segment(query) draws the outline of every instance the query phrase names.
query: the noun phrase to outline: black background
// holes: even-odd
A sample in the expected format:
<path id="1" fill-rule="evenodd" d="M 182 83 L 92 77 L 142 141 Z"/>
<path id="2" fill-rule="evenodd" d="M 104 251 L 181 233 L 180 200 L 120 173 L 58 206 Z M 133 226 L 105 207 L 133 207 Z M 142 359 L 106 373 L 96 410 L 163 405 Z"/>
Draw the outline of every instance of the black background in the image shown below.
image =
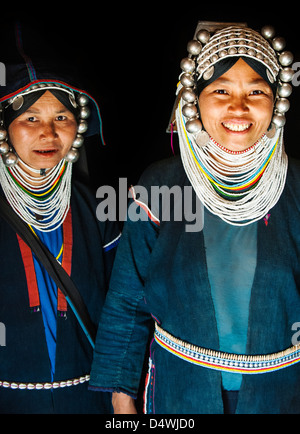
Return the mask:
<path id="1" fill-rule="evenodd" d="M 93 95 L 100 105 L 104 128 L 105 148 L 98 139 L 86 140 L 86 151 L 92 183 L 95 188 L 103 184 L 117 186 L 119 177 L 126 177 L 129 184 L 135 184 L 146 167 L 154 161 L 171 156 L 170 136 L 166 131 L 174 101 L 181 59 L 187 55 L 186 48 L 188 41 L 192 39 L 198 21 L 247 22 L 250 27 L 259 31 L 264 24 L 273 24 L 277 35 L 285 37 L 287 44 L 286 49 L 292 51 L 296 61 L 300 62 L 299 32 L 300 28 L 297 5 L 286 6 L 277 2 L 273 7 L 248 3 L 217 3 L 211 1 L 143 2 L 108 2 L 75 2 L 62 5 L 54 2 L 27 4 L 21 8 L 16 4 L 3 6 L 1 16 L 0 60 L 4 63 L 11 50 L 10 30 L 15 20 L 19 20 L 28 37 L 24 42 L 25 51 L 33 58 L 41 55 L 58 64 L 65 62 L 83 76 L 82 87 Z M 288 155 L 300 158 L 300 118 L 299 113 L 300 87 L 294 87 L 285 130 L 285 144 Z M 178 153 L 177 137 L 175 137 L 175 153 Z"/>

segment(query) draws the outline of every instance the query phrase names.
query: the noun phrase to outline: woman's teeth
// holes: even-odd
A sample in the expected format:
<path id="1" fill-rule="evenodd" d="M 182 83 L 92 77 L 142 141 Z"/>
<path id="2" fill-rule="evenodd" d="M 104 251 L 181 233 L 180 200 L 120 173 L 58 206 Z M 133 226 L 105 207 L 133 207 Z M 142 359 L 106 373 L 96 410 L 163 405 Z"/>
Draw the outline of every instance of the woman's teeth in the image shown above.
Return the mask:
<path id="1" fill-rule="evenodd" d="M 224 121 L 223 126 L 225 127 L 231 131 L 236 132 L 242 132 L 250 128 L 251 124 L 241 124 L 225 123 Z"/>

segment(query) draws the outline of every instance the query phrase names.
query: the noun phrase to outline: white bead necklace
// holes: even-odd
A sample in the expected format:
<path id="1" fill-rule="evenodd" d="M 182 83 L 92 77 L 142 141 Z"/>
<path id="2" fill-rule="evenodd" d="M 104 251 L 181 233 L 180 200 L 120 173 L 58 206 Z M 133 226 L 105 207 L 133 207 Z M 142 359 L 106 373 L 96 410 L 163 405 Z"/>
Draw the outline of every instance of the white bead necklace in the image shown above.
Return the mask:
<path id="1" fill-rule="evenodd" d="M 19 159 L 22 165 L 19 162 L 15 167 L 7 168 L 0 157 L 0 182 L 6 199 L 14 210 L 26 223 L 43 232 L 49 232 L 58 228 L 63 222 L 66 216 L 70 206 L 71 188 L 72 164 L 63 160 L 56 166 L 43 176 L 37 177 L 33 177 L 26 173 L 22 166 L 36 173 L 41 171 L 32 169 Z"/>
<path id="2" fill-rule="evenodd" d="M 186 131 L 184 118 L 181 111 L 180 103 L 176 112 L 176 119 L 181 155 L 185 171 L 199 199 L 209 211 L 218 216 L 227 223 L 238 226 L 248 225 L 266 216 L 270 209 L 276 205 L 282 193 L 286 179 L 288 161 L 283 144 L 283 129 L 278 130 L 274 138 L 270 139 L 264 135 L 261 139 L 247 150 L 240 153 L 234 153 L 219 145 L 211 138 L 205 146 L 201 147 L 197 145 L 193 136 Z M 255 178 L 260 169 L 264 169 L 262 176 L 256 184 L 248 192 L 236 193 L 238 187 Z M 232 187 L 232 192 L 228 191 L 227 196 L 238 197 L 238 200 L 229 200 L 221 196 L 212 185 L 224 186 L 228 188 L 229 182 Z"/>

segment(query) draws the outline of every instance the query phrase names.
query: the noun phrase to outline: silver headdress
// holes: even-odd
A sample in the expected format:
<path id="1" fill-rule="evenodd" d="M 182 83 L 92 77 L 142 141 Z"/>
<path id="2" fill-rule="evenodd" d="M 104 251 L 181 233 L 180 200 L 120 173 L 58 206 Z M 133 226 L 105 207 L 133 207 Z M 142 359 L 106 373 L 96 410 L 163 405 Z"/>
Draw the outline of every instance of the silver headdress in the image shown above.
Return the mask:
<path id="1" fill-rule="evenodd" d="M 277 83 L 277 89 L 271 128 L 268 132 L 269 137 L 274 136 L 276 131 L 285 125 L 285 114 L 289 109 L 290 105 L 288 99 L 292 92 L 292 87 L 290 83 L 295 72 L 290 66 L 293 61 L 293 54 L 288 51 L 284 51 L 286 43 L 282 37 L 275 36 L 275 29 L 271 26 L 262 27 L 261 34 L 251 29 L 247 28 L 246 24 L 220 24 L 205 22 L 199 22 L 193 40 L 188 43 L 188 56 L 181 61 L 182 72 L 179 77 L 180 81 L 177 92 L 177 98 L 170 122 L 175 124 L 175 112 L 178 102 L 182 98 L 185 103 L 182 108 L 182 112 L 186 119 L 186 128 L 188 132 L 198 137 L 197 141 L 201 147 L 206 141 L 208 136 L 206 132 L 202 130 L 202 124 L 199 118 L 197 103 L 198 96 L 196 90 L 197 83 L 200 79 L 209 80 L 214 75 L 216 64 L 227 57 L 242 57 L 253 59 L 261 63 L 266 69 L 266 75 L 270 83 Z"/>

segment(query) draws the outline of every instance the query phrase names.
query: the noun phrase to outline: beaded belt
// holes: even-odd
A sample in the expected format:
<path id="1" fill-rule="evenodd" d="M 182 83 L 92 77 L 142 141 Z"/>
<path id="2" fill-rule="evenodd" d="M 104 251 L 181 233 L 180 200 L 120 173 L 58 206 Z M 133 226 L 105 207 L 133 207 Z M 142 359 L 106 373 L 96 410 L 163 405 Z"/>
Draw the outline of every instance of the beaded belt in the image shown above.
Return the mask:
<path id="1" fill-rule="evenodd" d="M 162 329 L 156 322 L 155 327 L 155 340 L 160 346 L 168 351 L 172 354 L 186 361 L 206 368 L 234 373 L 247 374 L 258 374 L 271 372 L 288 367 L 300 361 L 300 345 L 291 347 L 286 350 L 277 353 L 264 355 L 245 355 L 231 354 L 203 348 L 189 344 L 174 337 Z"/>
<path id="2" fill-rule="evenodd" d="M 28 390 L 47 390 L 67 387 L 74 386 L 84 383 L 90 380 L 90 375 L 86 375 L 81 377 L 69 380 L 61 381 L 57 382 L 39 383 L 20 383 L 14 382 L 0 381 L 0 387 L 15 389 Z"/>

